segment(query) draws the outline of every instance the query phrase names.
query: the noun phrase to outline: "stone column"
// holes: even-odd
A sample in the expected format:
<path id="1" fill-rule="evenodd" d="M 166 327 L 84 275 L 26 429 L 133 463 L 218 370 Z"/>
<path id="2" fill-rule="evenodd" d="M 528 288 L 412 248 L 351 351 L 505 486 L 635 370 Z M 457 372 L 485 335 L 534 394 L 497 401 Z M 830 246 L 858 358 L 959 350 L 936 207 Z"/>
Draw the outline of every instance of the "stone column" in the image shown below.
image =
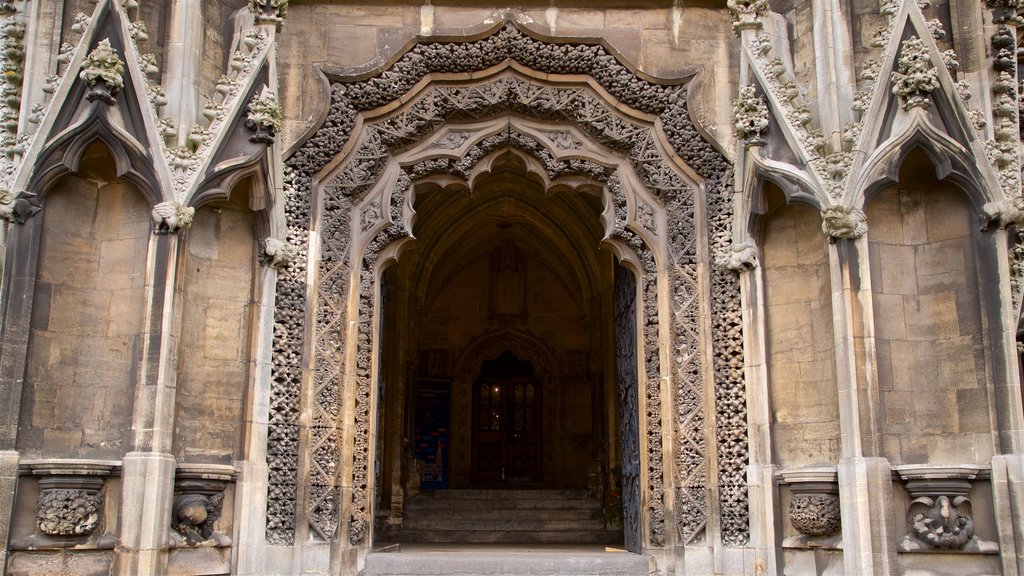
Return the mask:
<path id="1" fill-rule="evenodd" d="M 117 558 L 114 572 L 125 576 L 132 575 L 159 574 L 165 572 L 174 482 L 175 459 L 169 452 L 171 447 L 175 397 L 178 312 L 174 309 L 177 298 L 175 283 L 180 231 L 191 223 L 192 210 L 166 201 L 154 208 L 154 217 L 161 219 L 151 239 L 147 261 L 145 334 L 138 383 L 135 393 L 133 419 L 133 450 L 124 456 L 120 510 L 121 525 Z"/>
<path id="2" fill-rule="evenodd" d="M 891 512 L 892 489 L 890 464 L 886 459 L 867 456 L 873 454 L 874 406 L 876 385 L 873 330 L 873 314 L 869 265 L 865 256 L 868 252 L 863 213 L 856 209 L 839 208 L 829 210 L 825 231 L 830 237 L 830 254 L 833 294 L 833 316 L 836 344 L 836 364 L 840 409 L 841 457 L 837 467 L 842 524 L 845 573 L 887 575 L 893 570 L 896 563 Z M 827 228 L 829 222 L 841 224 L 834 229 Z"/>

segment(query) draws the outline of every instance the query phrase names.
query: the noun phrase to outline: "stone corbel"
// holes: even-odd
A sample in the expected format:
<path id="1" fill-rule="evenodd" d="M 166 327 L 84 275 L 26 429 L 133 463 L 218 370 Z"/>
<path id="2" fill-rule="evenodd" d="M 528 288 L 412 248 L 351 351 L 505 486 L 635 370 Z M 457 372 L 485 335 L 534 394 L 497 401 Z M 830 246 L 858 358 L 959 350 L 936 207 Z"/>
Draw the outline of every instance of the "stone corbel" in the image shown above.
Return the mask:
<path id="1" fill-rule="evenodd" d="M 269 237 L 261 241 L 261 251 L 259 255 L 259 262 L 263 265 L 271 267 L 279 270 L 287 266 L 296 257 L 297 253 L 296 247 L 284 241 Z"/>
<path id="2" fill-rule="evenodd" d="M 750 241 L 746 241 L 733 245 L 729 251 L 718 254 L 715 258 L 715 263 L 718 267 L 741 272 L 751 270 L 758 266 L 757 249 Z"/>
<path id="3" fill-rule="evenodd" d="M 955 552 L 991 554 L 1000 552 L 996 543 L 980 539 L 976 536 L 971 502 L 968 497 L 972 481 L 988 469 L 975 465 L 907 465 L 895 467 L 895 472 L 904 483 L 911 500 L 906 516 L 907 532 L 897 545 L 898 552 Z"/>
<path id="4" fill-rule="evenodd" d="M 842 549 L 841 518 L 837 470 L 830 468 L 809 468 L 780 472 L 778 476 L 781 484 L 789 485 L 791 497 L 788 509 L 788 517 L 790 524 L 799 534 L 784 539 L 783 548 Z"/>
<path id="5" fill-rule="evenodd" d="M 821 212 L 822 222 L 822 231 L 829 237 L 829 241 L 834 243 L 835 239 L 860 239 L 867 231 L 866 216 L 862 210 L 841 205 L 837 205 L 828 208 Z"/>
<path id="6" fill-rule="evenodd" d="M 31 192 L 22 192 L 16 195 L 6 191 L 0 191 L 0 218 L 21 225 L 26 223 L 31 217 L 40 212 L 42 208 L 38 201 L 37 195 Z"/>
<path id="7" fill-rule="evenodd" d="M 171 517 L 171 547 L 227 547 L 232 544 L 229 536 L 217 530 L 216 524 L 223 512 L 223 502 L 227 486 L 235 480 L 236 472 L 233 466 L 204 464 L 180 464 L 177 468 L 175 479 L 175 492 Z"/>
<path id="8" fill-rule="evenodd" d="M 1009 200 L 998 202 L 990 202 L 983 205 L 980 217 L 982 224 L 981 231 L 987 231 L 996 228 L 1002 229 L 1011 228 L 1020 228 L 1024 227 L 1024 198 L 1019 197 Z"/>
<path id="9" fill-rule="evenodd" d="M 195 208 L 171 201 L 167 201 L 154 206 L 151 215 L 155 224 L 154 233 L 159 235 L 176 234 L 181 230 L 186 229 L 190 226 L 194 217 Z"/>
<path id="10" fill-rule="evenodd" d="M 767 12 L 769 8 L 769 4 L 768 0 L 728 0 L 726 4 L 733 16 L 733 29 L 738 33 L 747 29 L 759 29 L 763 27 L 762 18 Z"/>
<path id="11" fill-rule="evenodd" d="M 107 477 L 120 473 L 120 463 L 111 461 L 79 460 L 28 460 L 21 463 L 22 473 L 39 478 L 35 522 L 38 532 L 21 538 L 12 538 L 10 547 L 18 549 L 29 549 L 41 546 L 77 547 L 89 542 L 91 548 L 112 549 L 116 542 L 114 536 L 104 533 L 104 494 Z"/>

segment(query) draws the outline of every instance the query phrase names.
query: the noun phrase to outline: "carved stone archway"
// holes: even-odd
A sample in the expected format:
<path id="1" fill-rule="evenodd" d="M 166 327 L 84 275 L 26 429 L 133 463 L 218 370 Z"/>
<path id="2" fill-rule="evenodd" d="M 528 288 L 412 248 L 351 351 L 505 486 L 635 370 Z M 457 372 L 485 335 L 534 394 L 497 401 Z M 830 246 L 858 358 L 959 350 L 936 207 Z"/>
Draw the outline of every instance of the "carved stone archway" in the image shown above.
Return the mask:
<path id="1" fill-rule="evenodd" d="M 742 371 L 739 289 L 735 272 L 711 267 L 712 256 L 731 249 L 732 168 L 689 119 L 685 86 L 653 82 L 623 65 L 604 46 L 584 42 L 568 44 L 538 40 L 509 24 L 483 38 L 467 42 L 421 42 L 378 74 L 364 80 L 333 82 L 328 116 L 287 161 L 285 194 L 288 238 L 301 254 L 278 278 L 269 448 L 268 542 L 292 544 L 299 522 L 307 522 L 317 536 L 332 540 L 341 525 L 345 542 L 353 546 L 369 545 L 371 440 L 373 404 L 375 286 L 380 262 L 395 255 L 411 234 L 413 182 L 434 179 L 443 186 L 472 180 L 494 153 L 515 152 L 548 183 L 588 181 L 604 186 L 606 239 L 637 264 L 642 297 L 643 391 L 645 546 L 656 547 L 701 541 L 710 514 L 719 514 L 723 544 L 744 545 L 749 531 L 746 496 L 747 433 Z M 298 426 L 299 406 L 306 401 L 311 409 L 308 434 Z M 706 395 L 714 393 L 717 413 L 712 425 L 704 410 Z M 707 470 L 716 449 L 718 477 L 709 481 Z M 708 502 L 709 486 L 719 488 L 719 502 Z M 307 265 L 317 284 L 307 291 Z M 348 398 L 355 412 L 342 414 Z"/>

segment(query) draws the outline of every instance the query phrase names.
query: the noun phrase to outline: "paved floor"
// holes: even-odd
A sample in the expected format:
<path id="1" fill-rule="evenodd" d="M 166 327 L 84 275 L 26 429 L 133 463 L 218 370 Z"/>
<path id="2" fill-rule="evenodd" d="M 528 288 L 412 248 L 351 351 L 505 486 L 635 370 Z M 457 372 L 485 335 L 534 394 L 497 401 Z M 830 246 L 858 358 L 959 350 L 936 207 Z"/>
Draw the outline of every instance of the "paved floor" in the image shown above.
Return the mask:
<path id="1" fill-rule="evenodd" d="M 480 576 L 646 576 L 650 573 L 650 563 L 647 557 L 627 552 L 621 548 L 597 545 L 509 544 L 403 544 L 367 555 L 363 576 L 439 576 L 443 575 Z"/>

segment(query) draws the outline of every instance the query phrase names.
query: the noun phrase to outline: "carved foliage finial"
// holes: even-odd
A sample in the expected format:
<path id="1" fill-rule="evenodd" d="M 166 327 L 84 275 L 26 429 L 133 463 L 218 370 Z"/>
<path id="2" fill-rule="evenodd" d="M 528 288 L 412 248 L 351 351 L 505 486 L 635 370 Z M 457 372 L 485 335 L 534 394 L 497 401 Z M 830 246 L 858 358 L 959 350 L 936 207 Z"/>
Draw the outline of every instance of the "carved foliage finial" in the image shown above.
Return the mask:
<path id="1" fill-rule="evenodd" d="M 153 234 L 173 234 L 190 226 L 194 216 L 195 209 L 172 201 L 168 201 L 155 205 L 151 214 L 156 227 Z"/>
<path id="2" fill-rule="evenodd" d="M 768 0 L 728 0 L 727 5 L 733 16 L 734 23 L 733 28 L 737 33 L 745 29 L 758 28 L 762 28 L 762 23 L 761 18 L 768 12 L 769 6 Z"/>
<path id="3" fill-rule="evenodd" d="M 750 85 L 740 88 L 738 99 L 733 100 L 734 126 L 737 137 L 742 139 L 757 140 L 761 134 L 768 126 L 769 111 L 764 99 L 757 91 L 755 86 Z"/>
<path id="4" fill-rule="evenodd" d="M 92 90 L 86 95 L 87 100 L 92 101 L 99 99 L 109 105 L 114 105 L 116 95 L 124 85 L 124 63 L 110 43 L 109 39 L 103 39 L 87 56 L 81 66 L 80 78 L 90 86 Z"/>
<path id="5" fill-rule="evenodd" d="M 250 0 L 250 9 L 254 14 L 255 24 L 274 24 L 279 31 L 286 16 L 289 0 Z"/>
<path id="6" fill-rule="evenodd" d="M 280 128 L 282 117 L 282 111 L 277 96 L 265 84 L 260 94 L 252 99 L 248 105 L 246 126 L 255 132 L 250 138 L 250 141 L 270 145 L 275 141 L 275 134 Z"/>
<path id="7" fill-rule="evenodd" d="M 908 110 L 919 107 L 927 108 L 929 104 L 929 96 L 932 91 L 939 87 L 938 77 L 925 45 L 918 37 L 912 37 L 903 41 L 897 64 L 897 71 L 893 72 L 891 77 L 893 85 L 892 92 L 904 100 L 904 109 Z"/>
<path id="8" fill-rule="evenodd" d="M 829 238 L 831 243 L 838 239 L 857 239 L 863 236 L 867 231 L 866 217 L 863 211 L 843 205 L 836 205 L 828 208 L 821 213 L 822 219 L 822 230 Z"/>

